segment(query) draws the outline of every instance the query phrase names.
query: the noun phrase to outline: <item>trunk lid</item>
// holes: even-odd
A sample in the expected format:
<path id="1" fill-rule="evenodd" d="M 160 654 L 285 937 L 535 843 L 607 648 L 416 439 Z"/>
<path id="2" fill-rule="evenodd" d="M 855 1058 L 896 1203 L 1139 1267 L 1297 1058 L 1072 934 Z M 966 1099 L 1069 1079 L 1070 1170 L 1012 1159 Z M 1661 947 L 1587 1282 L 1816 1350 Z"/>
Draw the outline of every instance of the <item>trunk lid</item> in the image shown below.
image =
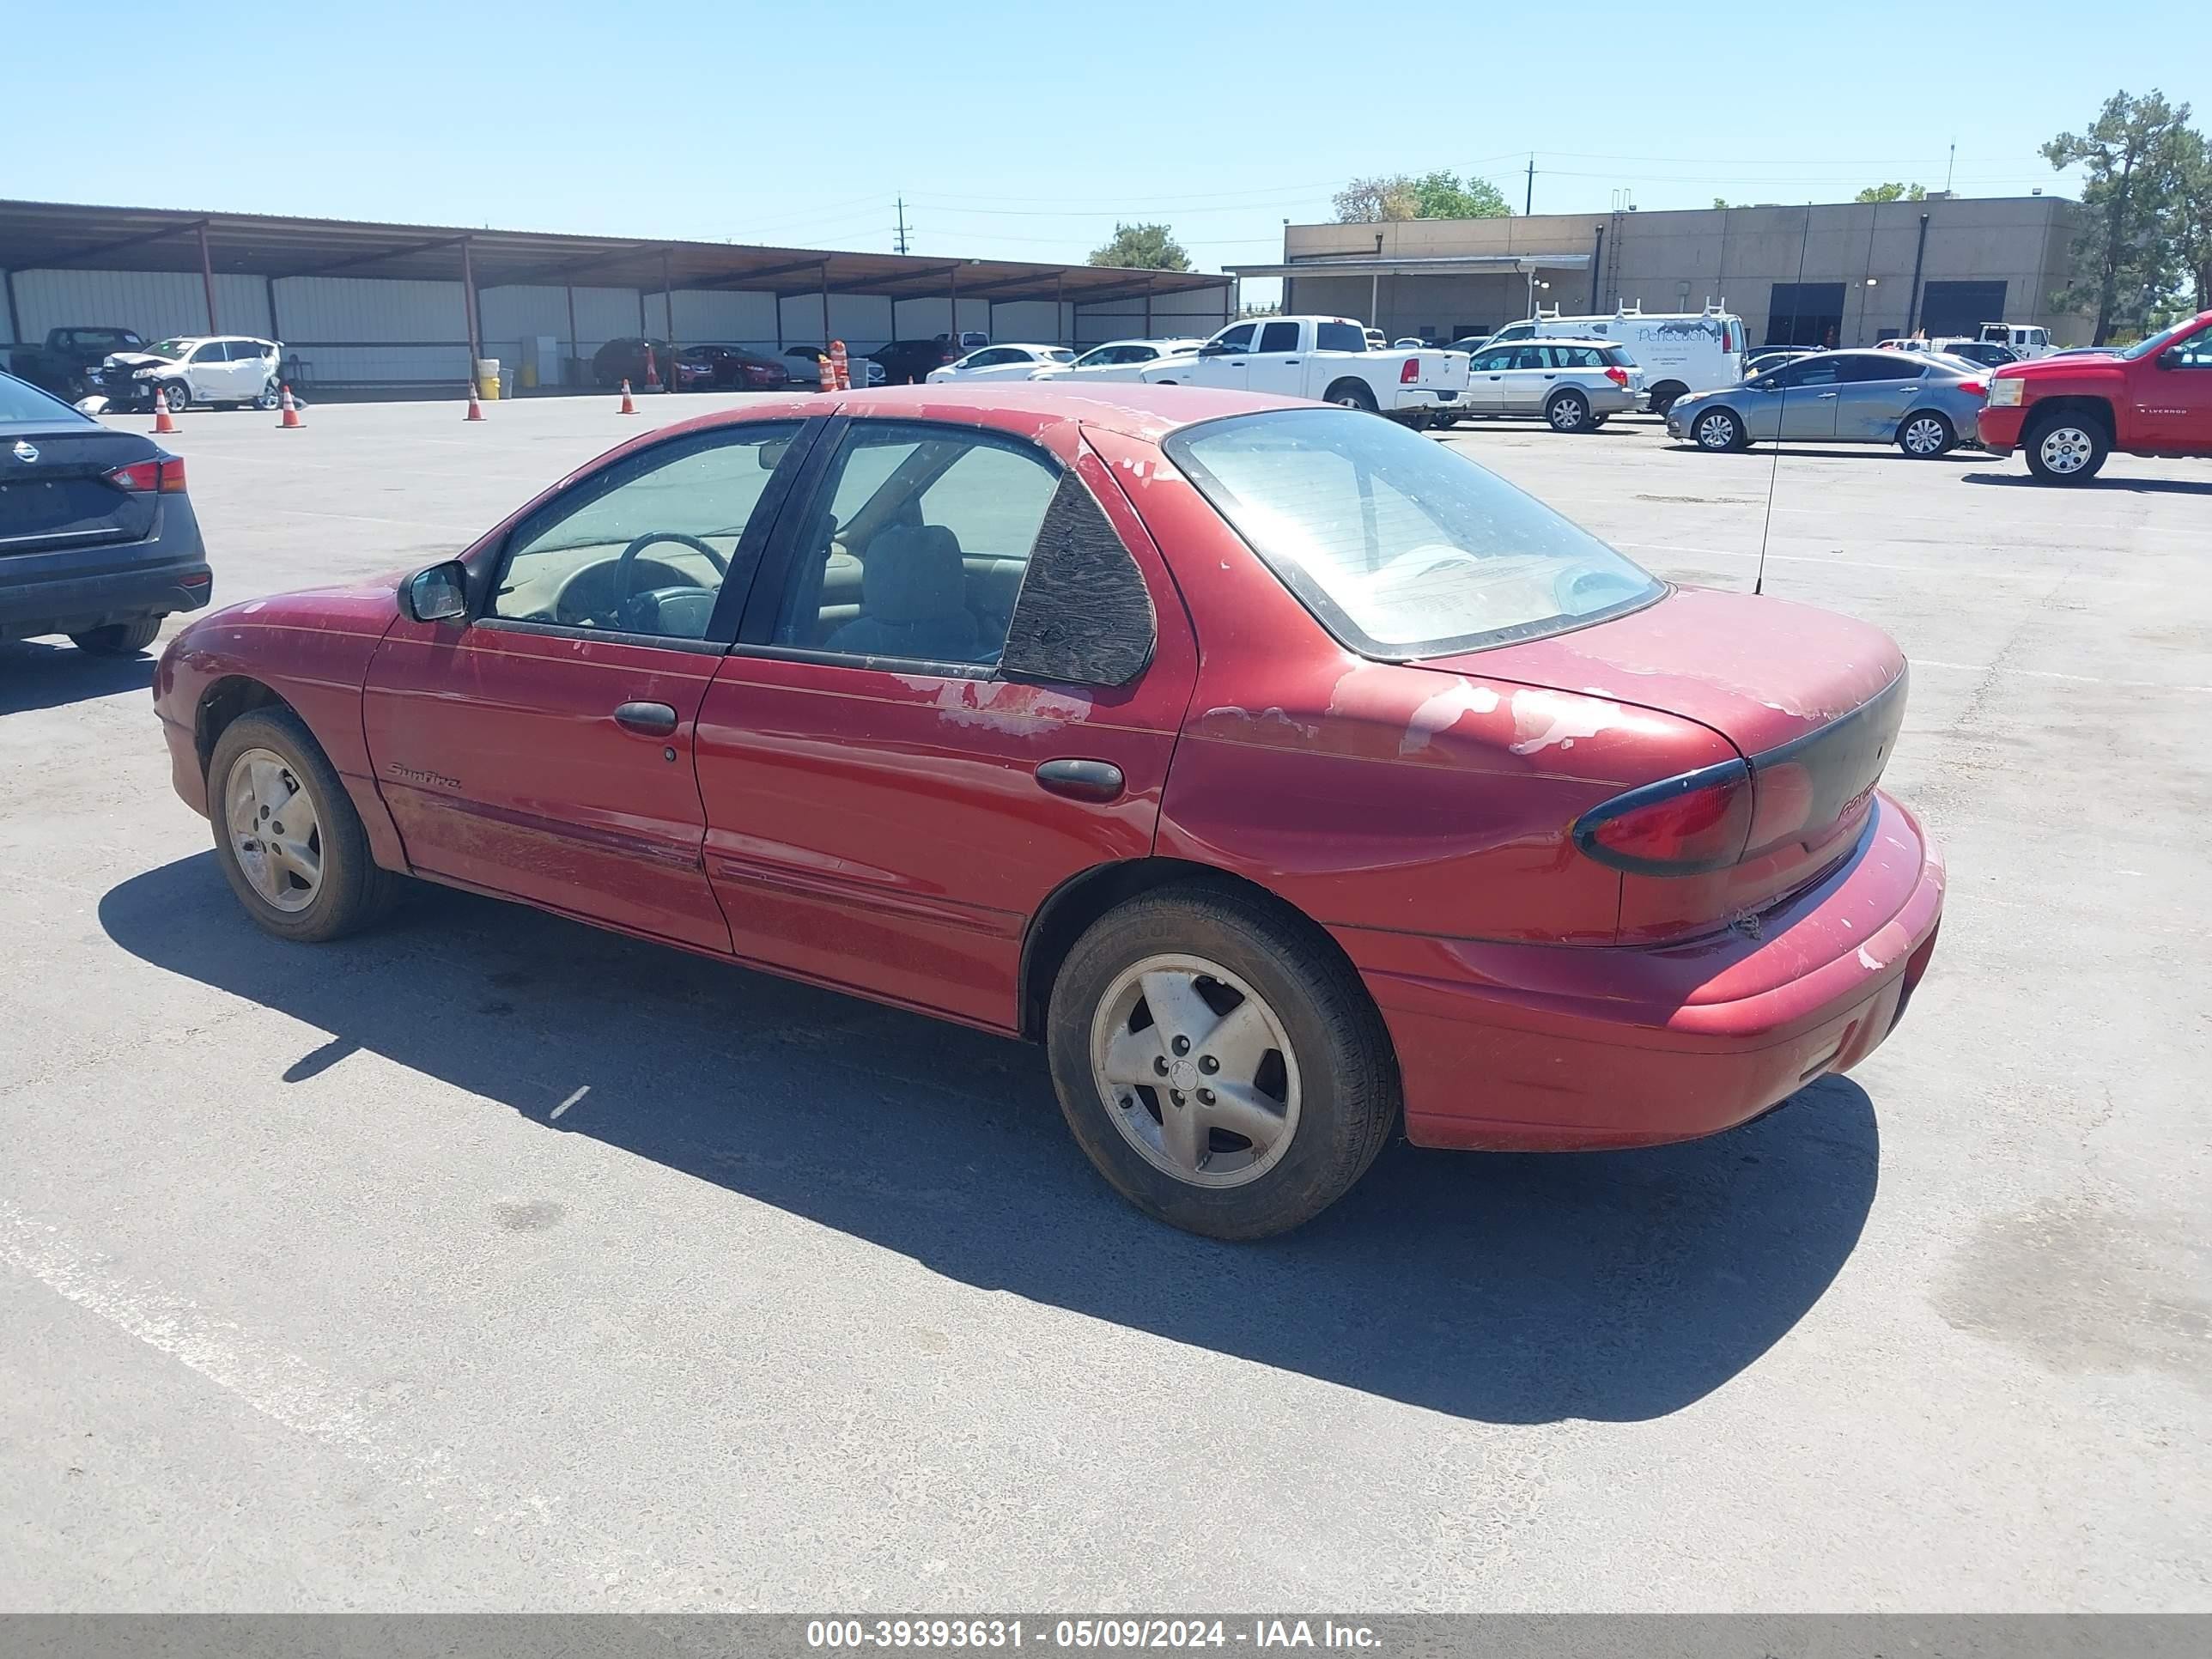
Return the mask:
<path id="1" fill-rule="evenodd" d="M 161 452 L 141 434 L 114 431 L 88 422 L 70 426 L 0 422 L 0 559 L 9 554 L 51 551 L 77 545 L 141 540 L 152 532 L 158 509 L 155 495 L 127 491 L 105 476 L 117 468 L 150 459 Z"/>
<path id="2" fill-rule="evenodd" d="M 1729 740 L 1748 763 L 1753 794 L 1742 853 L 1723 868 L 1682 875 L 1624 874 L 1620 937 L 1638 943 L 1710 930 L 1758 914 L 1832 869 L 1855 848 L 1903 719 L 1907 678 L 1903 653 L 1881 629 L 1830 612 L 1739 592 L 1680 588 L 1644 610 L 1559 635 L 1424 662 L 1422 666 L 1528 684 L 1669 713 L 1699 723 Z M 1540 744 L 1573 727 L 1547 699 L 1522 741 Z"/>

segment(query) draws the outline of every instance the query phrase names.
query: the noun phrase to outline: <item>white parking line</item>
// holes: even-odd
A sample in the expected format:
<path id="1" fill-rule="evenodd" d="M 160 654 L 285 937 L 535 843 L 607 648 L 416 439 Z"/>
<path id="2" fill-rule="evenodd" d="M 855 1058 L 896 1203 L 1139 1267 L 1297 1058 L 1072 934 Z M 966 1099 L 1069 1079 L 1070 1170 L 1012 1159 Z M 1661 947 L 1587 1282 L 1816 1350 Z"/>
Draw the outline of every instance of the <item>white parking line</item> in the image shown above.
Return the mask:
<path id="1" fill-rule="evenodd" d="M 213 1383 L 259 1413 L 444 1505 L 462 1497 L 477 1513 L 480 1533 L 521 1534 L 528 1550 L 561 1549 L 594 1589 L 638 1581 L 653 1585 L 659 1597 L 700 1596 L 701 1587 L 660 1560 L 644 1545 L 611 1538 L 533 1492 L 526 1494 L 467 1478 L 448 1464 L 443 1450 L 424 1451 L 418 1429 L 398 1420 L 379 1404 L 228 1320 L 207 1313 L 191 1299 L 112 1274 L 97 1256 L 76 1249 L 57 1228 L 27 1217 L 12 1202 L 0 1198 L 0 1261 Z"/>
<path id="2" fill-rule="evenodd" d="M 1913 669 L 1927 668 L 1973 673 L 1989 672 L 1993 669 L 2002 673 L 2081 684 L 2198 694 L 2212 694 L 2212 685 L 2193 685 L 2135 679 L 2113 678 L 1984 664 L 1966 664 L 1917 658 L 1908 659 Z"/>

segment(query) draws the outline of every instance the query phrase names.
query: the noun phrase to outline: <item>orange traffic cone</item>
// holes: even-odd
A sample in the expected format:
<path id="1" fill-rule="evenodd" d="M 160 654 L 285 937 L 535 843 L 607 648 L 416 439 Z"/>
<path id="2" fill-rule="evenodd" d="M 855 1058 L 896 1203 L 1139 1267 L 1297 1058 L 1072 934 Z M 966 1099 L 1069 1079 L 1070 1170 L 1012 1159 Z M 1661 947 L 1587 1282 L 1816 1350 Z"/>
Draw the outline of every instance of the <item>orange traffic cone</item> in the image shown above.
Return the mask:
<path id="1" fill-rule="evenodd" d="M 178 426 L 169 409 L 167 392 L 157 386 L 155 389 L 155 419 L 153 430 L 156 434 L 173 434 L 178 430 Z"/>
<path id="2" fill-rule="evenodd" d="M 643 384 L 645 391 L 651 392 L 662 390 L 662 384 L 658 373 L 655 352 L 649 343 L 646 349 L 644 380 Z"/>
<path id="3" fill-rule="evenodd" d="M 633 416 L 638 413 L 634 399 L 629 382 L 625 377 L 621 383 L 621 401 L 617 413 L 623 416 Z"/>
<path id="4" fill-rule="evenodd" d="M 286 429 L 303 428 L 304 423 L 287 383 L 280 386 L 280 413 L 279 428 Z"/>
<path id="5" fill-rule="evenodd" d="M 465 422 L 482 422 L 486 418 L 480 404 L 478 389 L 472 380 L 469 386 L 467 405 Z"/>

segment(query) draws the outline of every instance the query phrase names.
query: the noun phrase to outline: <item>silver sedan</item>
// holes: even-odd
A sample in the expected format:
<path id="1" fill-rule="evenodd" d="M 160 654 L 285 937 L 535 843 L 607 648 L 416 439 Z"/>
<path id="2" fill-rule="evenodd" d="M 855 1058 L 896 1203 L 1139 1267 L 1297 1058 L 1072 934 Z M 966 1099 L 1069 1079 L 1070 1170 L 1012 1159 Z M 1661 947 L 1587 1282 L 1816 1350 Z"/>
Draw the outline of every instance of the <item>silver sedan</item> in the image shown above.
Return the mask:
<path id="1" fill-rule="evenodd" d="M 1668 435 L 1713 451 L 1735 450 L 1761 440 L 1896 443 L 1907 456 L 1929 459 L 1973 439 L 1978 415 L 1986 398 L 1986 368 L 1962 359 L 1893 350 L 1824 351 L 1794 361 L 1735 386 L 1683 396 L 1668 410 Z"/>

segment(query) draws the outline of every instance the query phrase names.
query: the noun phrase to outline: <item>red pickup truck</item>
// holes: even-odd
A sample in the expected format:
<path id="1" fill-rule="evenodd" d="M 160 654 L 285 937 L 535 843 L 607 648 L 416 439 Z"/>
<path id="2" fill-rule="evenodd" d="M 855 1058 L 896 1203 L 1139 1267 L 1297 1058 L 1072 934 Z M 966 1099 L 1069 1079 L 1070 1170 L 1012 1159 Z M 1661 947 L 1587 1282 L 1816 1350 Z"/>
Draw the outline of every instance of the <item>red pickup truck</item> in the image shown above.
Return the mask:
<path id="1" fill-rule="evenodd" d="M 2137 455 L 2212 457 L 2212 309 L 2136 345 L 2107 352 L 2059 355 L 2002 367 L 1989 380 L 1990 396 L 1978 419 L 1978 441 L 2001 457 L 2023 448 L 2031 473 L 2044 483 L 2077 483 L 2094 477 L 2113 449 Z"/>

